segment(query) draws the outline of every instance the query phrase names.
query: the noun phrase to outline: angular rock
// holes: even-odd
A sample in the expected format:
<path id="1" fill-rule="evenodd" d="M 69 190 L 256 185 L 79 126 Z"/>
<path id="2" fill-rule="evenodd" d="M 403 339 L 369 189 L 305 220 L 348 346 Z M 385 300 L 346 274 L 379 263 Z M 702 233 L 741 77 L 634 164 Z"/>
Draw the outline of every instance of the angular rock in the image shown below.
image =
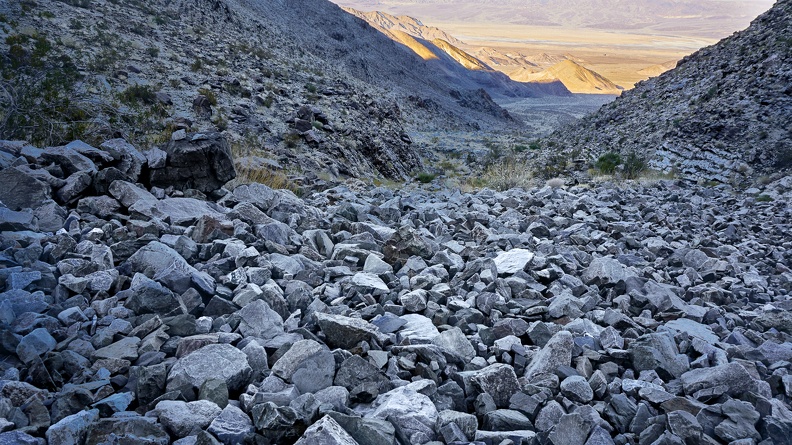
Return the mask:
<path id="1" fill-rule="evenodd" d="M 170 433 L 176 437 L 180 438 L 196 434 L 209 426 L 222 411 L 217 405 L 210 401 L 202 400 L 187 403 L 182 401 L 170 401 L 166 400 L 158 403 L 154 411 L 161 422 Z"/>
<path id="2" fill-rule="evenodd" d="M 322 331 L 325 335 L 329 346 L 347 349 L 353 348 L 362 341 L 366 341 L 371 338 L 377 336 L 377 332 L 376 327 L 362 319 L 322 313 L 316 313 L 315 316 Z"/>
<path id="3" fill-rule="evenodd" d="M 179 390 L 183 391 L 198 390 L 208 379 L 224 379 L 228 384 L 228 389 L 234 391 L 240 389 L 249 382 L 252 371 L 243 352 L 229 344 L 209 344 L 181 358 L 174 364 L 167 377 L 167 391 Z"/>
<path id="4" fill-rule="evenodd" d="M 236 172 L 231 154 L 230 147 L 224 136 L 219 133 L 192 133 L 182 140 L 172 140 L 162 148 L 167 154 L 166 167 L 155 169 L 151 169 L 149 179 L 152 185 L 164 188 L 173 187 L 179 190 L 194 189 L 204 192 L 211 192 L 220 188 L 227 182 L 236 177 Z"/>
<path id="5" fill-rule="evenodd" d="M 331 417 L 326 415 L 306 430 L 295 445 L 358 445 L 358 442 L 354 440 L 352 436 L 348 433 Z"/>
<path id="6" fill-rule="evenodd" d="M 567 331 L 560 331 L 552 336 L 546 345 L 534 355 L 524 374 L 525 378 L 529 380 L 539 375 L 549 373 L 553 373 L 562 366 L 569 366 L 572 358 L 573 338 L 572 334 Z"/>
<path id="7" fill-rule="evenodd" d="M 493 260 L 497 269 L 497 273 L 500 275 L 511 275 L 524 270 L 534 257 L 534 253 L 525 249 L 512 249 L 510 250 L 499 254 Z"/>
<path id="8" fill-rule="evenodd" d="M 332 352 L 324 346 L 314 340 L 302 340 L 295 343 L 272 367 L 272 373 L 295 385 L 301 394 L 313 393 L 329 387 L 333 384 L 333 379 L 335 375 L 335 362 Z"/>

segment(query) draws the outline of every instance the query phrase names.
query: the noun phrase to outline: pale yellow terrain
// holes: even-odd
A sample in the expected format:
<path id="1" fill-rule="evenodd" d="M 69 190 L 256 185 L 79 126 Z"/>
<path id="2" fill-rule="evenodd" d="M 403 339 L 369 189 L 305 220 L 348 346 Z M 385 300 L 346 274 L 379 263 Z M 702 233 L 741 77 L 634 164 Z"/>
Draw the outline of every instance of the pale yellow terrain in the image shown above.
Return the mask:
<path id="1" fill-rule="evenodd" d="M 527 55 L 549 54 L 553 55 L 570 54 L 585 62 L 587 67 L 625 89 L 630 89 L 637 82 L 651 77 L 639 71 L 658 65 L 677 60 L 705 46 L 715 43 L 717 39 L 698 37 L 687 37 L 621 33 L 588 29 L 567 29 L 556 27 L 541 27 L 504 24 L 497 27 L 484 24 L 449 22 L 433 23 L 466 43 L 462 48 L 468 52 L 483 47 L 490 47 L 502 52 L 517 52 Z M 516 70 L 512 68 L 510 73 L 508 69 L 502 69 L 507 74 L 511 74 Z M 493 66 L 496 70 L 501 67 Z"/>

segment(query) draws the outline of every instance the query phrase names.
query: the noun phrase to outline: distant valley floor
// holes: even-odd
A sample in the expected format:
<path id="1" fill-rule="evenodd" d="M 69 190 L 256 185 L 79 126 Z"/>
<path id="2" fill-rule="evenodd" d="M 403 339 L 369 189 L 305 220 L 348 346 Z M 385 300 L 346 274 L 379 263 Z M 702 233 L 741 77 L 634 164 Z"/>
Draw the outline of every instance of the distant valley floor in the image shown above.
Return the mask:
<path id="1" fill-rule="evenodd" d="M 601 106 L 614 100 L 618 96 L 610 95 L 574 94 L 566 97 L 554 96 L 539 98 L 510 98 L 497 100 L 498 104 L 507 110 L 516 118 L 524 122 L 526 126 L 526 133 L 534 137 L 540 137 L 545 136 L 561 126 L 568 124 L 590 113 L 597 111 Z"/>

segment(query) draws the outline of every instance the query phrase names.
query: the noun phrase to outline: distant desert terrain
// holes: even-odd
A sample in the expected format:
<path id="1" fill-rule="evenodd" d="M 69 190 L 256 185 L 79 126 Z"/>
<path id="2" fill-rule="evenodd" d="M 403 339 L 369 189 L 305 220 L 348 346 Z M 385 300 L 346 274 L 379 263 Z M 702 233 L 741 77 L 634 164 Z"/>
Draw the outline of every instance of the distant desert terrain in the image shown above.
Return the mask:
<path id="1" fill-rule="evenodd" d="M 503 53 L 566 55 L 574 56 L 580 64 L 600 74 L 625 89 L 630 89 L 637 82 L 658 74 L 683 57 L 747 27 L 750 21 L 773 4 L 773 0 L 710 0 L 664 3 L 641 0 L 634 1 L 614 0 L 610 2 L 583 1 L 579 2 L 561 1 L 551 2 L 506 0 L 473 2 L 469 0 L 332 0 L 337 4 L 365 11 L 377 10 L 415 17 L 427 25 L 439 28 L 466 43 L 458 47 L 473 54 L 482 48 L 492 48 Z M 508 74 L 508 68 L 492 66 Z"/>

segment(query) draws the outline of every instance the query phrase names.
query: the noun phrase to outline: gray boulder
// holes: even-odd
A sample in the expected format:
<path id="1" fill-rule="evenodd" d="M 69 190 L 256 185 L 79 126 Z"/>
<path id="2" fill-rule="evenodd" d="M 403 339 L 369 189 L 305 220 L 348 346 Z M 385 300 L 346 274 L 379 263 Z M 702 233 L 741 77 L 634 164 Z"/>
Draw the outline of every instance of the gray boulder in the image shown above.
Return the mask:
<path id="1" fill-rule="evenodd" d="M 295 445 L 356 445 L 359 443 L 354 440 L 352 436 L 348 433 L 331 417 L 326 415 L 321 419 L 308 428 Z"/>
<path id="2" fill-rule="evenodd" d="M 48 184 L 37 179 L 18 168 L 7 168 L 0 171 L 0 201 L 11 210 L 17 211 L 25 208 L 34 209 L 41 205 L 51 197 L 51 189 Z"/>
<path id="3" fill-rule="evenodd" d="M 294 344 L 272 367 L 272 372 L 286 381 L 294 384 L 301 394 L 313 393 L 329 387 L 333 384 L 333 379 L 335 375 L 335 362 L 332 352 L 323 345 L 313 340 L 301 340 Z"/>
<path id="4" fill-rule="evenodd" d="M 560 331 L 552 336 L 545 346 L 538 352 L 533 357 L 525 372 L 524 376 L 529 380 L 539 375 L 547 373 L 554 373 L 560 366 L 569 366 L 572 360 L 573 338 L 572 334 L 567 331 Z"/>
<path id="5" fill-rule="evenodd" d="M 48 444 L 55 445 L 77 445 L 83 443 L 92 424 L 99 419 L 99 410 L 95 409 L 88 411 L 82 411 L 72 415 L 65 417 L 55 424 L 49 427 L 46 433 Z"/>
<path id="6" fill-rule="evenodd" d="M 168 391 L 177 390 L 198 390 L 209 379 L 224 379 L 228 384 L 229 390 L 236 391 L 248 383 L 253 371 L 248 364 L 246 355 L 238 349 L 228 344 L 209 344 L 177 360 L 168 374 L 166 387 Z"/>
<path id="7" fill-rule="evenodd" d="M 215 281 L 208 274 L 198 271 L 193 267 L 173 249 L 157 241 L 153 241 L 147 245 L 141 248 L 131 256 L 127 260 L 121 267 L 124 274 L 131 275 L 135 273 L 152 274 L 153 279 L 160 282 L 174 292 L 181 294 L 192 286 L 206 294 L 214 293 Z"/>
<path id="8" fill-rule="evenodd" d="M 196 189 L 205 192 L 211 192 L 220 188 L 227 182 L 237 177 L 229 144 L 223 135 L 219 133 L 192 133 L 182 140 L 172 140 L 162 148 L 167 154 L 166 166 L 162 168 L 151 169 L 149 178 L 152 185 L 163 188 L 172 187 L 179 190 Z"/>
<path id="9" fill-rule="evenodd" d="M 158 403 L 154 411 L 161 422 L 170 433 L 179 438 L 196 434 L 209 426 L 223 410 L 211 401 L 201 400 L 187 403 L 182 401 L 174 401 L 166 400 Z"/>
<path id="10" fill-rule="evenodd" d="M 212 434 L 222 443 L 226 445 L 234 445 L 246 442 L 254 433 L 254 426 L 249 416 L 239 408 L 233 405 L 227 405 L 217 417 L 212 421 L 207 430 Z"/>

